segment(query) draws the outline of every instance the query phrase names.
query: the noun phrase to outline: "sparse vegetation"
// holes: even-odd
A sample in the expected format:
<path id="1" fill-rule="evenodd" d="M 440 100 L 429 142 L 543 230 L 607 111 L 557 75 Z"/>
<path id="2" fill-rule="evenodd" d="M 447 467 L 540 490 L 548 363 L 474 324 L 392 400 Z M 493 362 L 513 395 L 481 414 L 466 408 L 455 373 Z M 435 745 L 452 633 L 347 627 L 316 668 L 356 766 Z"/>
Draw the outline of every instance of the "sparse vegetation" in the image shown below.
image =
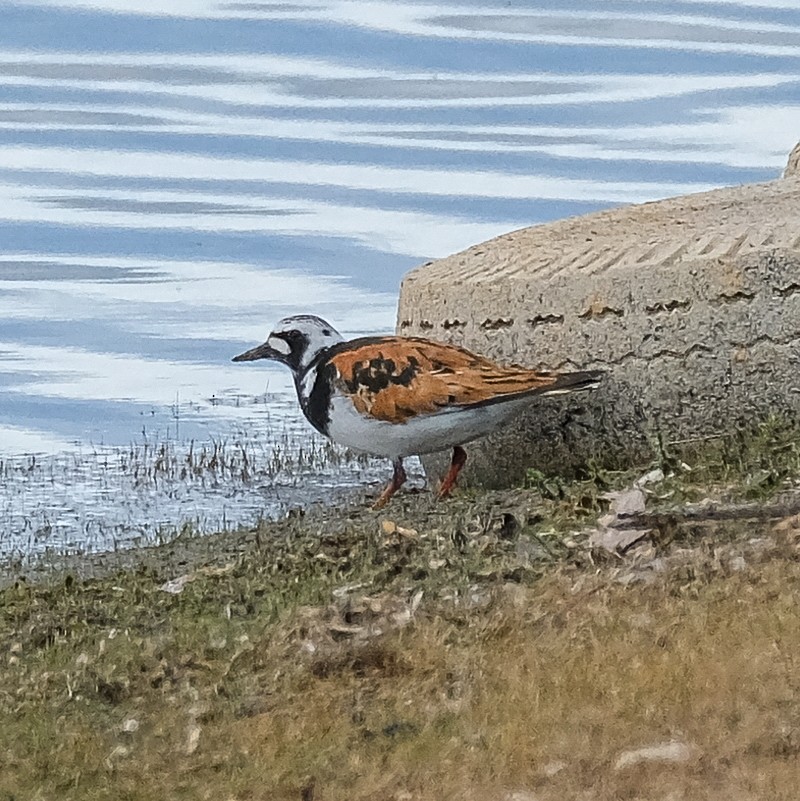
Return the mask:
<path id="1" fill-rule="evenodd" d="M 260 516 L 274 516 L 285 510 L 287 493 L 297 502 L 312 503 L 326 499 L 327 492 L 318 486 L 320 478 L 336 477 L 340 489 L 361 484 L 368 477 L 382 474 L 384 468 L 318 437 L 305 437 L 302 441 L 292 434 L 258 430 L 200 443 L 170 439 L 141 441 L 126 447 L 96 447 L 73 453 L 47 457 L 28 456 L 0 460 L 0 529 L 6 533 L 0 542 L 0 563 L 22 564 L 45 555 L 83 554 L 165 543 L 179 537 L 235 529 L 255 523 Z"/>
<path id="2" fill-rule="evenodd" d="M 800 436 L 789 425 L 772 423 L 737 443 L 716 441 L 662 461 L 663 478 L 647 485 L 648 511 L 674 513 L 669 538 L 656 531 L 624 555 L 590 548 L 588 532 L 608 507 L 607 491 L 627 487 L 642 473 L 591 472 L 575 483 L 531 473 L 529 489 L 492 493 L 463 492 L 449 504 L 436 504 L 428 494 L 402 494 L 381 514 L 358 507 L 299 514 L 235 534 L 190 539 L 136 554 L 136 563 L 120 569 L 124 554 L 64 567 L 44 581 L 18 580 L 4 588 L 0 602 L 0 799 L 295 799 L 299 801 L 450 799 L 485 801 L 579 799 L 794 799 L 800 748 L 800 519 L 681 522 L 680 508 L 711 498 L 724 502 L 798 497 Z M 642 757 L 635 749 L 659 745 L 665 747 Z"/>

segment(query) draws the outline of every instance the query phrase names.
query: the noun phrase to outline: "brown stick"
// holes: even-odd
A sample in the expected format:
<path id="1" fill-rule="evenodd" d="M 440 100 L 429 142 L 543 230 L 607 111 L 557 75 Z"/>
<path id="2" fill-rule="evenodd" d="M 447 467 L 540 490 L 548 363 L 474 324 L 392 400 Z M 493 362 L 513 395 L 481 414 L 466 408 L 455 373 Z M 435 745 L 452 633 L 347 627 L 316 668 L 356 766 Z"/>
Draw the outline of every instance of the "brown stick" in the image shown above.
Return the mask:
<path id="1" fill-rule="evenodd" d="M 703 505 L 680 507 L 662 512 L 642 513 L 618 516 L 613 528 L 624 529 L 654 527 L 690 523 L 709 523 L 728 520 L 768 520 L 784 518 L 800 513 L 800 495 L 780 502 L 740 504 L 709 503 Z"/>

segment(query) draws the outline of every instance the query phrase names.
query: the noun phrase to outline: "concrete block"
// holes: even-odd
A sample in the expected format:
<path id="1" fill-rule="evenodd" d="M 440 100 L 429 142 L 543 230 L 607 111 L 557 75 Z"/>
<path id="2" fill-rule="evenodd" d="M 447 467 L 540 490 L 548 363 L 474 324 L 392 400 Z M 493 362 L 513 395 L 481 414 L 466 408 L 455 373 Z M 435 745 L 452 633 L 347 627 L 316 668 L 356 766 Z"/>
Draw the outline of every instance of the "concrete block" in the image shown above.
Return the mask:
<path id="1" fill-rule="evenodd" d="M 401 285 L 397 332 L 457 343 L 502 362 L 557 370 L 595 368 L 607 370 L 607 380 L 598 392 L 537 402 L 516 425 L 471 446 L 466 478 L 492 487 L 520 481 L 528 467 L 568 474 L 591 460 L 623 466 L 647 458 L 658 435 L 669 444 L 727 433 L 773 414 L 800 415 L 800 174 L 767 183 L 741 186 L 612 210 L 518 230 L 410 271 Z M 425 465 L 436 469 L 443 462 L 432 457 Z"/>

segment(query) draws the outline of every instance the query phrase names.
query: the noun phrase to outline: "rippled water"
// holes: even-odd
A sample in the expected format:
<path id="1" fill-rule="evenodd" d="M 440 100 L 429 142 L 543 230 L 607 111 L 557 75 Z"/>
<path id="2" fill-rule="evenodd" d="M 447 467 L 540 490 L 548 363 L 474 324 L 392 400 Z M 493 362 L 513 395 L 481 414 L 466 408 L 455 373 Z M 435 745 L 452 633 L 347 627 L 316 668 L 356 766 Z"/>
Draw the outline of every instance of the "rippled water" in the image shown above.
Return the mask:
<path id="1" fill-rule="evenodd" d="M 287 374 L 267 365 L 233 366 L 228 358 L 264 338 L 275 319 L 294 312 L 321 313 L 347 334 L 392 330 L 399 279 L 409 267 L 514 228 L 608 206 L 775 177 L 800 133 L 800 9 L 794 0 L 719 0 L 497 3 L 324 2 L 302 3 L 112 0 L 31 0 L 0 4 L 0 458 L 7 473 L 0 499 L 0 524 L 15 549 L 52 544 L 53 519 L 63 519 L 58 545 L 108 547 L 85 532 L 87 519 L 106 521 L 116 543 L 137 539 L 124 525 L 178 526 L 188 518 L 207 528 L 237 523 L 303 499 L 307 489 L 358 483 L 361 465 L 320 472 L 313 464 L 300 482 L 218 480 L 183 493 L 178 482 L 160 501 L 155 488 L 137 486 L 115 460 L 128 448 L 168 444 L 185 456 L 194 447 L 249 441 L 267 465 L 273 442 L 302 442 L 307 430 L 297 415 Z"/>

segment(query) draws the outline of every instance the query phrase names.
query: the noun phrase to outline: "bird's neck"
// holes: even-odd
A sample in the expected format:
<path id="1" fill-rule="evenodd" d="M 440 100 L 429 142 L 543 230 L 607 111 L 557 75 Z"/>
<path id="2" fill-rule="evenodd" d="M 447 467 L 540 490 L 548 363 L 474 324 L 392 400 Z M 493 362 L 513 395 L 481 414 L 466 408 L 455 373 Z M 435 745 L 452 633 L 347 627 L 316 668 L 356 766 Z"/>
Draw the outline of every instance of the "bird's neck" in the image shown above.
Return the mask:
<path id="1" fill-rule="evenodd" d="M 294 372 L 294 381 L 299 401 L 304 408 L 314 388 L 318 374 L 317 364 L 313 363 L 304 369 Z"/>
<path id="2" fill-rule="evenodd" d="M 327 436 L 329 421 L 329 404 L 332 389 L 324 374 L 321 374 L 321 353 L 303 370 L 295 372 L 294 376 L 296 391 L 301 408 L 305 416 L 316 430 Z"/>

